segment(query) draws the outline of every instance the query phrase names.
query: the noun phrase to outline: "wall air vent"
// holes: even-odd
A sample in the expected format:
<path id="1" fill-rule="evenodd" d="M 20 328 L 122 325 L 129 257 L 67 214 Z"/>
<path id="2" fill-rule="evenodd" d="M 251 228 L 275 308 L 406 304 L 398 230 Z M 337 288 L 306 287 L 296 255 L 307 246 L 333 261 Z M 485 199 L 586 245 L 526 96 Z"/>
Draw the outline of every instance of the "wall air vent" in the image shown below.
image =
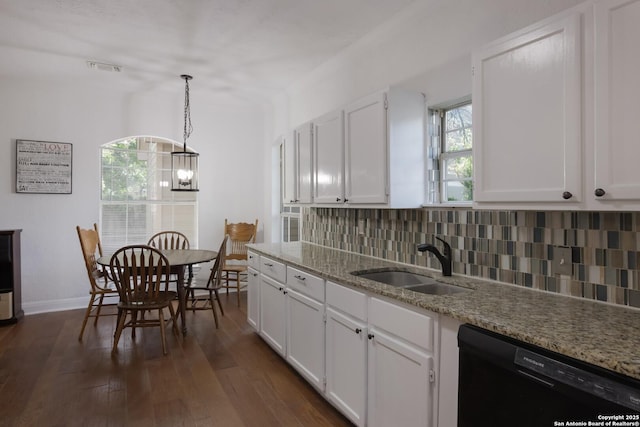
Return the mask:
<path id="1" fill-rule="evenodd" d="M 112 72 L 121 72 L 122 70 L 122 66 L 113 64 L 103 63 L 95 61 L 87 60 L 89 61 L 86 61 L 88 68 L 95 70 L 105 71 Z"/>

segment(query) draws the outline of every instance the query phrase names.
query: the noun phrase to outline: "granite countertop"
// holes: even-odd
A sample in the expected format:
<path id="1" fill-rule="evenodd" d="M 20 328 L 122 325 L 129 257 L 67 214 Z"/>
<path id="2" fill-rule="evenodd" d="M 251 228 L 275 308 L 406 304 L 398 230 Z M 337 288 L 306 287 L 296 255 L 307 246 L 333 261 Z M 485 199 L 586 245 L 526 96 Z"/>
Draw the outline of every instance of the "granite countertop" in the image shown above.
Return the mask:
<path id="1" fill-rule="evenodd" d="M 640 310 L 540 291 L 517 286 L 463 276 L 442 277 L 439 271 L 379 259 L 307 243 L 252 244 L 249 248 L 262 255 L 266 255 L 329 280 L 395 299 L 400 301 L 454 318 L 464 323 L 468 323 L 635 378 L 640 380 Z M 441 281 L 473 289 L 472 291 L 446 295 L 428 295 L 394 287 L 352 275 L 350 272 L 386 268 L 400 269 L 433 277 Z"/>

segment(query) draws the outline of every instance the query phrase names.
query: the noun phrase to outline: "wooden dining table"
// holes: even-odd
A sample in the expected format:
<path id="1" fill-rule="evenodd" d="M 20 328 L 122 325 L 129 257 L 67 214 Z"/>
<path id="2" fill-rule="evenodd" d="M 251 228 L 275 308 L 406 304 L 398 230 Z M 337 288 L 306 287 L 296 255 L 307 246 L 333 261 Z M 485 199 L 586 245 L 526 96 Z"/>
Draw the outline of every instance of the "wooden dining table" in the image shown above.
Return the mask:
<path id="1" fill-rule="evenodd" d="M 169 262 L 171 269 L 171 273 L 177 275 L 177 289 L 179 302 L 178 307 L 181 318 L 181 323 L 183 336 L 186 336 L 187 330 L 185 319 L 186 307 L 186 299 L 187 295 L 184 278 L 186 268 L 195 264 L 207 262 L 214 260 L 217 256 L 219 252 L 210 250 L 198 249 L 177 249 L 173 250 L 160 250 L 166 257 Z M 99 258 L 96 263 L 109 268 L 112 255 L 107 255 Z"/>

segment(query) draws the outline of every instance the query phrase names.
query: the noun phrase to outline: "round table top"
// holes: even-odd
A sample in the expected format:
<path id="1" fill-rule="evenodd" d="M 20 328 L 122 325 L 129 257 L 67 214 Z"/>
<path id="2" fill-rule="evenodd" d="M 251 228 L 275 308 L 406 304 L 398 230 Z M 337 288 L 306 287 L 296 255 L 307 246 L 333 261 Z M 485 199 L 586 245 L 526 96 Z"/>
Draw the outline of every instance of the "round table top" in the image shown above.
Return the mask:
<path id="1" fill-rule="evenodd" d="M 176 250 L 160 250 L 167 258 L 171 266 L 180 266 L 191 265 L 199 263 L 211 261 L 217 257 L 218 253 L 217 251 L 206 250 L 202 249 L 180 249 Z M 101 256 L 97 261 L 97 263 L 104 266 L 109 266 L 112 255 Z"/>

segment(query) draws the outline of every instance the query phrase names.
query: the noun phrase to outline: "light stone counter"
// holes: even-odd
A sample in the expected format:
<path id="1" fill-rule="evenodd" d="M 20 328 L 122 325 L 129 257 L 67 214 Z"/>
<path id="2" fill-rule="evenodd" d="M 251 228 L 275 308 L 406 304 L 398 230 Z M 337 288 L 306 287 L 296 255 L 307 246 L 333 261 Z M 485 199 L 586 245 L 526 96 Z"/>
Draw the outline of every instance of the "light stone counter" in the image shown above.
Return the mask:
<path id="1" fill-rule="evenodd" d="M 439 271 L 384 260 L 306 243 L 285 243 L 281 244 L 250 244 L 252 250 L 262 255 L 266 255 L 335 282 L 391 298 L 438 313 L 532 344 L 635 378 L 640 380 L 640 310 L 544 292 L 517 286 L 463 276 L 442 277 Z M 473 289 L 472 291 L 441 296 L 421 294 L 351 275 L 352 271 L 393 268 L 434 277 L 442 281 Z"/>

